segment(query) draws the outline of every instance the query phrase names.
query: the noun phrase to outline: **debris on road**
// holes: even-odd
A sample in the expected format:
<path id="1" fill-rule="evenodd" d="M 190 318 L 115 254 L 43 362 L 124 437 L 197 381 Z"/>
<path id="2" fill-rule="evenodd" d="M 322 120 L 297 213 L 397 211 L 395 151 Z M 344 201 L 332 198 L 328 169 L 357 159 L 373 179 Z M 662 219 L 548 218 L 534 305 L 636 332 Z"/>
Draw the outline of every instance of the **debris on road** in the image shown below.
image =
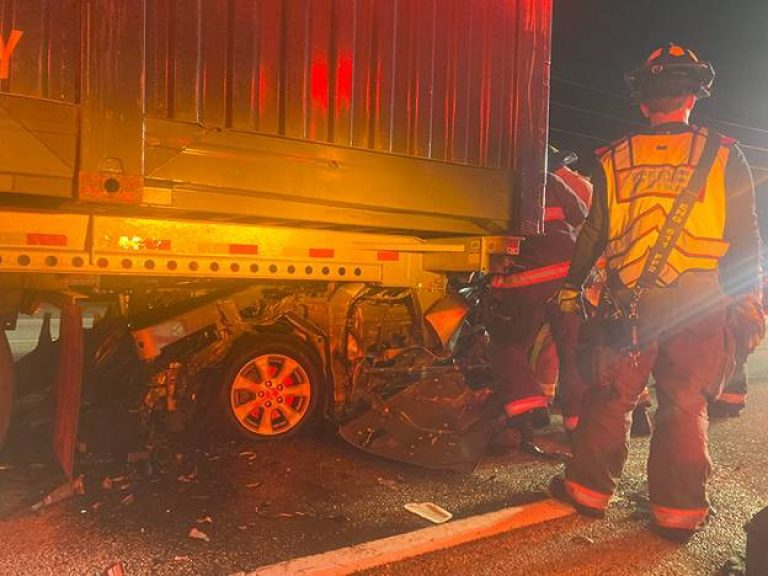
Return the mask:
<path id="1" fill-rule="evenodd" d="M 114 483 L 112 479 L 113 478 L 107 477 L 102 480 L 101 484 L 101 488 L 104 490 L 111 490 L 113 487 Z"/>
<path id="2" fill-rule="evenodd" d="M 121 505 L 127 506 L 131 505 L 134 501 L 135 499 L 132 493 L 127 495 L 121 501 Z"/>
<path id="3" fill-rule="evenodd" d="M 394 480 L 381 477 L 377 477 L 377 480 L 378 484 L 386 487 L 392 489 L 397 489 L 397 482 Z"/>
<path id="4" fill-rule="evenodd" d="M 194 539 L 202 540 L 206 542 L 210 542 L 209 536 L 204 532 L 194 527 L 188 532 L 188 537 Z"/>
<path id="5" fill-rule="evenodd" d="M 213 524 L 213 520 L 210 516 L 206 516 L 204 517 L 199 518 L 195 521 L 199 524 L 203 524 L 206 523 Z"/>
<path id="6" fill-rule="evenodd" d="M 72 481 L 68 481 L 56 488 L 40 501 L 31 506 L 32 511 L 36 512 L 51 505 L 76 495 L 83 495 L 85 492 L 82 474 Z"/>
<path id="7" fill-rule="evenodd" d="M 422 503 L 409 503 L 404 505 L 404 508 L 410 512 L 437 524 L 443 523 L 451 519 L 454 515 L 443 508 L 431 502 L 424 502 Z"/>
<path id="8" fill-rule="evenodd" d="M 593 538 L 583 535 L 578 535 L 573 538 L 572 541 L 578 543 L 582 544 L 593 545 L 595 544 L 595 540 Z"/>
<path id="9" fill-rule="evenodd" d="M 121 563 L 119 562 L 114 564 L 105 570 L 102 574 L 102 576 L 126 576 Z"/>
<path id="10" fill-rule="evenodd" d="M 246 484 L 245 487 L 248 488 L 254 488 L 258 487 L 262 485 L 262 482 L 258 481 L 260 482 L 255 482 Z"/>
<path id="11" fill-rule="evenodd" d="M 183 474 L 181 475 L 176 479 L 180 482 L 185 483 L 189 483 L 195 480 L 197 476 L 197 471 L 196 469 L 194 470 L 188 474 Z"/>

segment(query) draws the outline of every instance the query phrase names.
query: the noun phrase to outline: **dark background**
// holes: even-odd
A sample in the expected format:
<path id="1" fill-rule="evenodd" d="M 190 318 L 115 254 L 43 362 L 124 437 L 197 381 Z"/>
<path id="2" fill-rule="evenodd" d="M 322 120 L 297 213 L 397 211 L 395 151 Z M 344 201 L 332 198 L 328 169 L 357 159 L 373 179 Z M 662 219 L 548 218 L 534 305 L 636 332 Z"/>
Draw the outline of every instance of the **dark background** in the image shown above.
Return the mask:
<path id="1" fill-rule="evenodd" d="M 562 148 L 576 150 L 580 156 L 579 168 L 587 172 L 593 167 L 592 150 L 640 126 L 644 120 L 628 97 L 623 80 L 623 73 L 640 65 L 655 48 L 671 41 L 692 49 L 701 59 L 711 61 L 716 72 L 713 96 L 699 102 L 693 116 L 693 123 L 710 126 L 739 140 L 752 165 L 756 179 L 768 178 L 768 0 L 555 0 L 553 36 L 550 142 Z"/>

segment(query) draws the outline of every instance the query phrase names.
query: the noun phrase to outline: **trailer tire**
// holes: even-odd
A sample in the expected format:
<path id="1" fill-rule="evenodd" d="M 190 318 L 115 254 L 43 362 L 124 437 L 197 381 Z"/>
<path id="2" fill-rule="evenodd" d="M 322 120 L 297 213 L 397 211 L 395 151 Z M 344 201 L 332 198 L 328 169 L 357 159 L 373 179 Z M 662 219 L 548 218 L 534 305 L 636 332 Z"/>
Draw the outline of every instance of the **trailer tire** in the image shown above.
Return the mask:
<path id="1" fill-rule="evenodd" d="M 316 354 L 298 338 L 283 333 L 246 337 L 235 345 L 225 361 L 219 393 L 219 403 L 225 422 L 229 428 L 250 439 L 259 441 L 289 438 L 308 432 L 322 416 L 325 384 Z"/>

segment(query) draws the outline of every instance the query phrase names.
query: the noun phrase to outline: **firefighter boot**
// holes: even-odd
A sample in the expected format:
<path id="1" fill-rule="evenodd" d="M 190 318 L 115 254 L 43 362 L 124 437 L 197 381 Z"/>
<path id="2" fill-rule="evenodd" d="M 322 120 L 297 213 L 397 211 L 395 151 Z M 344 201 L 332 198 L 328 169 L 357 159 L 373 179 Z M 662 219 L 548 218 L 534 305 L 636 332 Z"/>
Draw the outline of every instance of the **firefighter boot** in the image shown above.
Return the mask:
<path id="1" fill-rule="evenodd" d="M 548 408 L 541 407 L 533 410 L 532 415 L 533 424 L 535 428 L 547 428 L 550 424 L 550 416 Z"/>
<path id="2" fill-rule="evenodd" d="M 550 481 L 548 487 L 548 491 L 553 498 L 570 505 L 580 514 L 584 516 L 601 519 L 605 517 L 605 511 L 600 509 L 589 507 L 581 504 L 575 501 L 568 492 L 566 485 L 565 480 L 562 476 L 555 476 Z"/>
<path id="3" fill-rule="evenodd" d="M 632 422 L 630 431 L 631 437 L 646 437 L 651 435 L 652 429 L 651 421 L 646 406 L 639 405 L 632 411 Z"/>
<path id="4" fill-rule="evenodd" d="M 535 416 L 534 411 L 529 411 L 512 417 L 507 417 L 507 426 L 517 430 L 520 435 L 520 442 L 519 446 L 520 450 L 529 454 L 540 456 L 544 455 L 543 451 L 534 444 Z"/>

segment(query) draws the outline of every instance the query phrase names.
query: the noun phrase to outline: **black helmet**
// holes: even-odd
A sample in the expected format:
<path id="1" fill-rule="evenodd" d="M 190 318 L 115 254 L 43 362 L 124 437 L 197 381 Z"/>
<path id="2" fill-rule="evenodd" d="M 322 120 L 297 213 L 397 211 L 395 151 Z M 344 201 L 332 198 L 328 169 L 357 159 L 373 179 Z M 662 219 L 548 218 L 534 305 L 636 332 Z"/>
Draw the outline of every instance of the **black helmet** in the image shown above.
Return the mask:
<path id="1" fill-rule="evenodd" d="M 572 151 L 562 151 L 550 144 L 548 147 L 548 170 L 553 171 L 558 169 L 564 166 L 568 166 L 574 163 L 579 159 L 576 153 Z"/>
<path id="2" fill-rule="evenodd" d="M 642 66 L 625 74 L 625 80 L 635 100 L 641 101 L 657 97 L 679 96 L 692 94 L 699 98 L 704 98 L 710 96 L 715 73 L 711 63 L 700 61 L 694 52 L 679 45 L 671 43 L 653 51 Z"/>

